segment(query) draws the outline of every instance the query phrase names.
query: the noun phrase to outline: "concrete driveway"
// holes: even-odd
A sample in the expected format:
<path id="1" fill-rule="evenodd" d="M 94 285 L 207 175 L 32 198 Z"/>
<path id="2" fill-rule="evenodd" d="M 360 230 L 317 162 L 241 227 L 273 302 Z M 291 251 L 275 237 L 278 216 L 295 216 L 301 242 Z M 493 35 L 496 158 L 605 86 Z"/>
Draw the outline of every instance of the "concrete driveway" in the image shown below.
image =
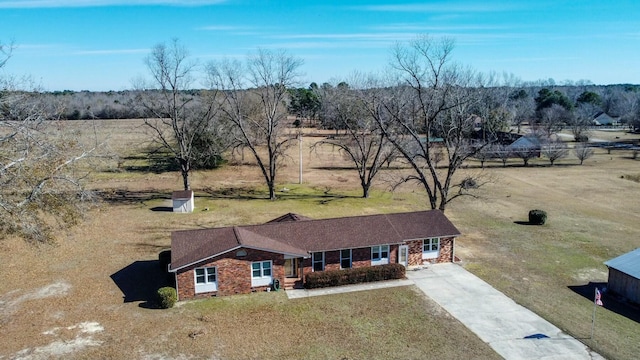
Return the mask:
<path id="1" fill-rule="evenodd" d="M 407 271 L 406 276 L 429 297 L 436 302 L 488 344 L 500 355 L 506 359 L 605 359 L 580 342 L 529 310 L 517 304 L 512 300 L 460 266 L 451 263 L 432 265 L 425 269 Z M 526 335 L 543 334 L 549 337 L 542 339 L 524 339 Z"/>

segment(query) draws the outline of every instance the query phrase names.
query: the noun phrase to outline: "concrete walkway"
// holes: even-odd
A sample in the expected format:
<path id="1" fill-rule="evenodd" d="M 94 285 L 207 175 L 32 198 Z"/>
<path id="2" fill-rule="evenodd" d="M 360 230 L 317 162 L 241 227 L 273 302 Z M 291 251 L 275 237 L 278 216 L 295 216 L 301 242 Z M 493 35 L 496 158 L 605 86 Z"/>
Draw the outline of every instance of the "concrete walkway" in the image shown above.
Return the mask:
<path id="1" fill-rule="evenodd" d="M 421 270 L 407 271 L 407 278 L 414 281 L 415 285 L 488 344 L 500 355 L 506 359 L 605 359 L 580 342 L 529 310 L 517 304 L 512 300 L 460 266 L 453 264 L 437 264 Z M 543 334 L 549 337 L 544 339 L 524 339 L 524 336 Z"/>
<path id="2" fill-rule="evenodd" d="M 414 285 L 413 280 L 388 280 L 390 281 L 385 281 L 343 286 L 308 290 L 306 289 L 302 289 L 286 290 L 286 294 L 289 299 L 293 299 L 317 296 L 337 294 L 350 292 L 371 290 L 402 286 Z"/>
<path id="3" fill-rule="evenodd" d="M 539 360 L 569 360 L 600 359 L 604 358 L 531 311 L 518 304 L 457 264 L 443 264 L 431 265 L 426 268 L 406 271 L 408 280 L 395 280 L 311 290 L 287 290 L 286 294 L 291 299 L 410 285 L 415 285 L 432 299 L 489 345 L 501 356 L 509 360 Z M 549 337 L 541 339 L 525 339 L 525 336 L 543 334 Z"/>

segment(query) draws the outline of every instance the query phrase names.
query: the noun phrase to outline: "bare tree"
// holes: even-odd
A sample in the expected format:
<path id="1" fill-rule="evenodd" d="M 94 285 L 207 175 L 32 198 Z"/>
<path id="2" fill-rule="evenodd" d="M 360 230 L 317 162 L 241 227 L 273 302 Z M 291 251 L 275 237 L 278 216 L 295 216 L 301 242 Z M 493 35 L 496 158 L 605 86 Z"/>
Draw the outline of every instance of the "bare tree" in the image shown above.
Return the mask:
<path id="1" fill-rule="evenodd" d="M 512 155 L 511 151 L 508 146 L 501 144 L 495 144 L 491 147 L 493 154 L 494 158 L 499 158 L 502 162 L 503 163 L 503 167 L 506 167 L 506 164 L 509 159 Z"/>
<path id="2" fill-rule="evenodd" d="M 490 145 L 484 147 L 480 150 L 475 153 L 474 158 L 475 158 L 480 161 L 482 169 L 483 168 L 486 161 L 491 159 L 493 158 L 495 154 L 494 147 Z"/>
<path id="3" fill-rule="evenodd" d="M 445 210 L 447 203 L 460 196 L 469 194 L 469 178 L 454 185 L 454 175 L 466 159 L 475 154 L 480 148 L 471 146 L 469 138 L 473 128 L 473 119 L 471 110 L 480 97 L 478 92 L 483 80 L 474 72 L 451 63 L 450 59 L 454 46 L 453 40 L 445 38 L 438 40 L 423 35 L 406 45 L 398 44 L 393 50 L 392 67 L 398 72 L 398 81 L 392 89 L 395 94 L 387 96 L 384 101 L 385 113 L 375 117 L 376 121 L 404 159 L 413 170 L 413 174 L 402 178 L 403 182 L 416 181 L 423 186 L 429 198 L 429 204 L 432 209 Z M 432 154 L 439 147 L 443 147 L 445 154 L 446 166 L 440 167 L 435 164 Z M 449 193 L 452 187 L 457 187 L 458 191 L 454 194 Z"/>
<path id="4" fill-rule="evenodd" d="M 568 124 L 574 137 L 575 141 L 582 142 L 588 141 L 589 128 L 592 125 L 596 115 L 601 111 L 599 106 L 591 103 L 584 102 L 579 104 L 574 109 L 574 116 L 571 116 Z"/>
<path id="5" fill-rule="evenodd" d="M 9 44 L 7 44 L 0 42 L 0 69 L 4 68 L 4 67 L 11 56 L 13 51 L 14 47 L 13 43 Z"/>
<path id="6" fill-rule="evenodd" d="M 530 123 L 535 116 L 535 103 L 532 97 L 527 90 L 531 89 L 519 88 L 521 89 L 514 89 L 510 95 L 508 104 L 513 114 L 512 121 L 512 125 L 517 127 L 517 133 L 520 133 L 523 123 L 528 122 Z"/>
<path id="7" fill-rule="evenodd" d="M 551 166 L 553 166 L 555 162 L 560 159 L 565 158 L 569 154 L 569 150 L 567 144 L 560 140 L 550 140 L 542 146 L 542 154 L 548 158 L 550 162 Z"/>
<path id="8" fill-rule="evenodd" d="M 574 149 L 574 152 L 576 156 L 580 161 L 580 165 L 582 165 L 584 161 L 585 160 L 591 157 L 594 153 L 594 151 L 592 147 L 591 147 L 586 143 L 577 143 Z"/>
<path id="9" fill-rule="evenodd" d="M 226 61 L 208 63 L 207 70 L 211 88 L 221 90 L 223 94 L 223 111 L 227 120 L 234 126 L 236 146 L 247 148 L 251 151 L 261 171 L 269 190 L 269 199 L 276 200 L 275 188 L 277 173 L 288 147 L 294 144 L 298 133 L 292 131 L 288 132 L 287 111 L 288 88 L 293 87 L 299 75 L 298 71 L 303 61 L 282 51 L 271 51 L 262 49 L 249 56 L 244 66 L 238 61 Z"/>
<path id="10" fill-rule="evenodd" d="M 539 115 L 539 122 L 537 124 L 547 137 L 560 131 L 568 124 L 572 122 L 573 115 L 570 110 L 568 110 L 562 106 L 554 103 L 548 107 L 543 108 L 538 111 Z"/>
<path id="11" fill-rule="evenodd" d="M 204 155 L 199 151 L 204 147 L 197 142 L 208 141 L 201 136 L 205 133 L 215 137 L 218 130 L 215 123 L 219 110 L 218 93 L 215 89 L 201 94 L 189 91 L 193 81 L 193 73 L 197 64 L 188 60 L 188 50 L 175 38 L 170 44 L 161 43 L 155 46 L 150 54 L 146 59 L 146 64 L 152 77 L 151 91 L 141 88 L 135 100 L 138 105 L 142 107 L 146 115 L 145 124 L 150 130 L 152 141 L 158 149 L 169 153 L 179 167 L 182 177 L 184 190 L 190 190 L 191 186 L 189 175 L 194 166 L 195 160 Z M 204 146 L 207 150 L 206 156 L 219 156 L 223 149 L 212 146 L 219 143 L 215 141 L 209 141 L 209 146 Z"/>
<path id="12" fill-rule="evenodd" d="M 340 86 L 332 87 L 325 92 L 321 98 L 324 121 L 332 124 L 336 129 L 340 129 L 343 133 L 332 136 L 318 142 L 314 146 L 327 144 L 338 148 L 355 167 L 358 173 L 363 194 L 363 198 L 368 198 L 370 189 L 374 179 L 385 162 L 389 163 L 395 155 L 395 149 L 382 132 L 375 121 L 370 115 L 370 111 L 378 111 L 382 109 L 368 109 L 367 106 L 381 106 L 375 102 L 373 94 L 378 89 L 370 89 L 364 84 L 358 89 L 353 89 L 346 86 Z M 356 83 L 352 79 L 351 84 Z"/>
<path id="13" fill-rule="evenodd" d="M 53 240 L 54 230 L 75 224 L 80 220 L 92 198 L 92 193 L 84 188 L 88 168 L 92 165 L 87 163 L 96 153 L 101 146 L 90 134 L 79 134 L 80 125 L 69 128 L 67 123 L 58 119 L 63 109 L 42 102 L 36 90 L 22 90 L 25 84 L 17 84 L 6 78 L 0 80 L 0 86 L 3 90 L 0 94 L 0 119 L 0 239 L 10 233 L 35 242 L 47 242 Z M 6 58 L 2 58 L 0 64 L 5 65 Z M 9 55 L 8 51 L 2 54 Z"/>

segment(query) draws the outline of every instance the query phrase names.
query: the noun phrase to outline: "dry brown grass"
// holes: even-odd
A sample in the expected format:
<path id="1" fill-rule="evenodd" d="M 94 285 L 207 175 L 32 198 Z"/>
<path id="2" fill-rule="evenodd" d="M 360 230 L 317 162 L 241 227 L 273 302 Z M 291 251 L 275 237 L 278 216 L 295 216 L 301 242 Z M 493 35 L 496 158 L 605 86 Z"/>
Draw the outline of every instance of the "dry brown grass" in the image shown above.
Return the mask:
<path id="1" fill-rule="evenodd" d="M 168 206 L 170 191 L 180 187 L 181 179 L 177 173 L 118 172 L 114 164 L 111 172 L 95 174 L 92 186 L 111 194 L 110 201 L 91 212 L 83 224 L 59 235 L 58 245 L 35 248 L 16 238 L 0 242 L 0 261 L 3 265 L 0 287 L 0 357 L 44 358 L 48 356 L 87 358 L 424 358 L 427 354 L 445 358 L 496 358 L 495 353 L 431 301 L 408 288 L 290 301 L 281 292 L 193 302 L 165 311 L 146 308 L 156 278 L 157 252 L 169 246 L 171 230 L 262 222 L 290 211 L 317 218 L 359 214 L 425 209 L 426 198 L 420 190 L 406 185 L 391 195 L 380 182 L 371 199 L 360 199 L 355 172 L 339 169 L 346 164 L 340 155 L 325 148 L 319 156 L 304 152 L 305 185 L 297 185 L 297 152 L 282 170 L 281 186 L 291 189 L 275 202 L 268 201 L 256 166 L 229 166 L 220 170 L 194 173 L 192 184 L 197 191 L 196 213 L 184 215 L 149 210 Z M 458 241 L 457 253 L 467 268 L 519 302 L 580 339 L 589 336 L 592 302 L 568 287 L 606 280 L 605 260 L 640 246 L 638 223 L 640 184 L 620 177 L 637 171 L 637 163 L 624 153 L 599 152 L 580 167 L 575 159 L 565 159 L 556 167 L 539 166 L 544 160 L 534 162 L 531 168 L 520 168 L 514 160 L 507 169 L 496 163 L 484 171 L 497 180 L 481 190 L 482 200 L 465 198 L 453 203 L 447 213 L 465 234 Z M 600 308 L 595 341 L 584 341 L 610 358 L 633 359 L 640 351 L 640 335 L 637 322 L 614 311 Z M 136 121 L 105 121 L 101 134 L 110 134 L 114 149 L 125 155 L 142 151 Z M 524 220 L 531 208 L 541 208 L 549 212 L 548 224 L 542 227 L 520 226 L 513 221 Z M 463 173 L 480 171 L 474 162 Z M 305 146 L 313 140 L 305 137 Z"/>

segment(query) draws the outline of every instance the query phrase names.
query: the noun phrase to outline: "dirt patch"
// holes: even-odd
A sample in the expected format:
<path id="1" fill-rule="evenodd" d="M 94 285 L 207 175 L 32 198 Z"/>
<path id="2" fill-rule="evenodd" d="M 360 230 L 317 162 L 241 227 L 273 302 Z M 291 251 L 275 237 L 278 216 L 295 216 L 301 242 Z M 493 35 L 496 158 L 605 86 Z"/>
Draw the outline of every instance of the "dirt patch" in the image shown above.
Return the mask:
<path id="1" fill-rule="evenodd" d="M 93 335 L 104 330 L 102 326 L 96 322 L 84 322 L 79 324 L 66 327 L 67 328 L 55 328 L 44 331 L 42 334 L 48 337 L 54 337 L 57 339 L 45 345 L 21 350 L 11 356 L 12 359 L 21 360 L 35 360 L 55 358 L 71 357 L 74 353 L 82 351 L 89 347 L 99 346 L 104 342 L 94 339 Z"/>

